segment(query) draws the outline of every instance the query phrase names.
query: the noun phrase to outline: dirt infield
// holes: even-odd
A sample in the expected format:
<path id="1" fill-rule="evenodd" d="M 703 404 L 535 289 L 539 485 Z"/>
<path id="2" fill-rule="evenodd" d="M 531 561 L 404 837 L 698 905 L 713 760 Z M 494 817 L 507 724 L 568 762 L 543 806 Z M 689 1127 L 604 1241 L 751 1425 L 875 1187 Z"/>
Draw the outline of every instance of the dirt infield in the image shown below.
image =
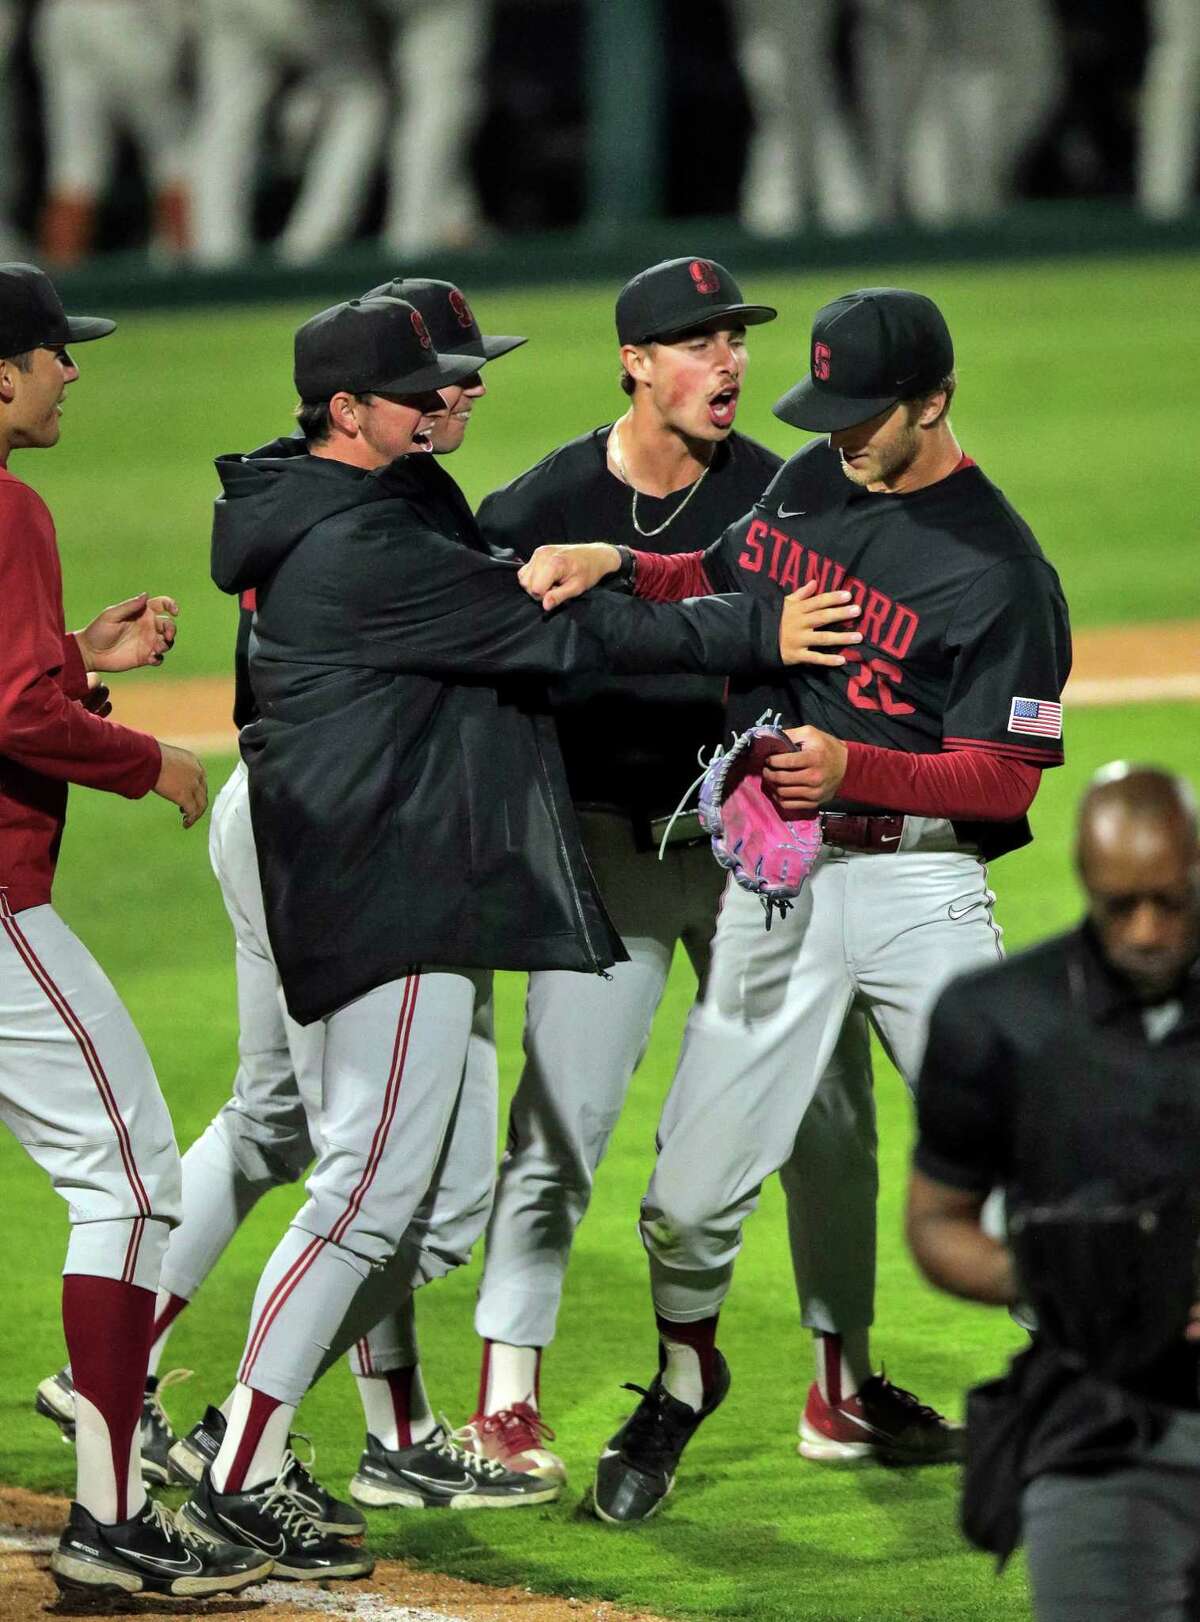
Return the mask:
<path id="1" fill-rule="evenodd" d="M 151 1597 L 122 1602 L 119 1614 L 135 1616 L 253 1619 L 257 1622 L 308 1622 L 323 1615 L 349 1622 L 662 1622 L 650 1613 L 625 1611 L 599 1601 L 543 1597 L 519 1588 L 494 1589 L 407 1567 L 399 1562 L 381 1561 L 369 1581 L 315 1585 L 270 1581 L 239 1596 L 201 1601 Z M 96 1606 L 61 1599 L 46 1566 L 67 1514 L 67 1500 L 0 1487 L 0 1622 L 29 1622 L 43 1616 L 96 1616 Z"/>
<path id="2" fill-rule="evenodd" d="M 1066 691 L 1066 706 L 1105 705 L 1170 699 L 1200 700 L 1200 621 L 1174 621 L 1123 629 L 1092 630 L 1076 636 L 1074 670 Z M 201 753 L 233 752 L 235 735 L 231 719 L 232 683 L 225 678 L 162 679 L 145 671 L 114 685 L 114 717 L 171 742 L 179 743 Z"/>

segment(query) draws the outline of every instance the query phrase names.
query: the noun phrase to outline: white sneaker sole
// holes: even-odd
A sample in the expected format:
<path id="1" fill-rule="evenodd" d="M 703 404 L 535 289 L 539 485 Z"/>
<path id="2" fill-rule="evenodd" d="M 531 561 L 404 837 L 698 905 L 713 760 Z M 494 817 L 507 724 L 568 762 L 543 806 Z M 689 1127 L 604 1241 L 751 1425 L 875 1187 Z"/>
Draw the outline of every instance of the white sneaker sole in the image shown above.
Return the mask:
<path id="1" fill-rule="evenodd" d="M 149 1588 L 138 1572 L 104 1566 L 56 1550 L 51 1556 L 49 1566 L 58 1586 L 65 1591 L 85 1590 L 90 1593 L 117 1592 L 130 1594 L 163 1592 L 160 1588 Z M 179 1577 L 170 1584 L 169 1593 L 178 1596 L 200 1596 L 239 1591 L 253 1584 L 265 1581 L 273 1572 L 273 1562 L 264 1556 L 261 1566 L 233 1577 L 207 1576 Z"/>
<path id="2" fill-rule="evenodd" d="M 368 1507 L 425 1510 L 447 1509 L 461 1511 L 507 1510 L 555 1502 L 561 1494 L 561 1483 L 548 1483 L 544 1489 L 517 1497 L 499 1497 L 465 1493 L 432 1502 L 415 1491 L 399 1487 L 386 1486 L 375 1480 L 356 1476 L 350 1482 L 349 1493 L 354 1501 Z"/>
<path id="3" fill-rule="evenodd" d="M 797 1454 L 814 1462 L 835 1463 L 848 1463 L 857 1462 L 876 1456 L 878 1451 L 877 1446 L 870 1442 L 841 1442 L 826 1436 L 802 1419 L 799 1429 L 800 1440 L 797 1445 Z"/>

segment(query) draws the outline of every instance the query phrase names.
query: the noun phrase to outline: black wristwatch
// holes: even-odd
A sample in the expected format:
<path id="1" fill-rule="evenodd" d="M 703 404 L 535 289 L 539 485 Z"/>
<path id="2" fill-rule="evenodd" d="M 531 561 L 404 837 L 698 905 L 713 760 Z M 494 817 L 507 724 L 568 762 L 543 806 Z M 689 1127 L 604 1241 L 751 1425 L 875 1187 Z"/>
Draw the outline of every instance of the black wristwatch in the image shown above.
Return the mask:
<path id="1" fill-rule="evenodd" d="M 629 594 L 634 594 L 636 581 L 636 555 L 630 547 L 623 545 L 616 545 L 620 560 L 618 570 L 610 578 L 613 587 Z"/>

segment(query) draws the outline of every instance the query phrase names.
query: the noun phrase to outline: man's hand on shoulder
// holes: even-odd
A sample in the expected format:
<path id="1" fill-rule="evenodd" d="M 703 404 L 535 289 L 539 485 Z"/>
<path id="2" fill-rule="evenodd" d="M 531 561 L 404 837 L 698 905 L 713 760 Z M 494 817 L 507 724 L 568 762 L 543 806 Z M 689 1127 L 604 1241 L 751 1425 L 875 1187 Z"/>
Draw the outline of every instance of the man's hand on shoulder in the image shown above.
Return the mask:
<path id="1" fill-rule="evenodd" d="M 114 672 L 161 664 L 174 642 L 176 634 L 175 617 L 179 612 L 179 603 L 167 596 L 151 596 L 145 592 L 105 609 L 83 630 L 74 633 L 87 671 Z"/>
<path id="2" fill-rule="evenodd" d="M 785 817 L 804 812 L 809 812 L 836 797 L 846 771 L 847 747 L 844 742 L 811 726 L 785 729 L 788 737 L 798 745 L 797 753 L 773 755 L 763 768 L 763 780 L 768 794 Z"/>
<path id="3" fill-rule="evenodd" d="M 608 575 L 616 572 L 620 566 L 620 554 L 615 546 L 605 542 L 539 546 L 518 572 L 518 579 L 528 594 L 540 603 L 544 610 L 548 611 L 590 590 Z"/>

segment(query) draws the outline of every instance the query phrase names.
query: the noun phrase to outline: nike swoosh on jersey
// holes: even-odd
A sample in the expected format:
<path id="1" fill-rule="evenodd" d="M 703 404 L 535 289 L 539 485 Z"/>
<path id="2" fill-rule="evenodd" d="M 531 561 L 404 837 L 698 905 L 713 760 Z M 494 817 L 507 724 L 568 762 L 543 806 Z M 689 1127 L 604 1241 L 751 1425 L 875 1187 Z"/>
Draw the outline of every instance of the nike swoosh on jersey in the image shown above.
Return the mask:
<path id="1" fill-rule="evenodd" d="M 183 1559 L 168 1559 L 113 1545 L 117 1553 L 122 1554 L 134 1563 L 149 1566 L 179 1575 L 191 1575 L 202 1571 L 202 1560 L 193 1552 L 189 1550 Z"/>
<path id="2" fill-rule="evenodd" d="M 957 907 L 952 903 L 947 908 L 949 918 L 953 921 L 958 921 L 983 904 L 981 900 L 975 900 L 962 907 Z"/>
<path id="3" fill-rule="evenodd" d="M 783 519 L 807 515 L 807 510 L 801 509 L 792 510 L 780 505 L 777 511 L 780 518 Z"/>
<path id="4" fill-rule="evenodd" d="M 899 835 L 894 836 L 880 835 L 880 843 L 898 842 L 903 836 Z"/>
<path id="5" fill-rule="evenodd" d="M 433 1491 L 446 1494 L 476 1491 L 477 1482 L 465 1472 L 458 1482 L 448 1481 L 426 1477 L 415 1471 L 408 1469 L 403 1472 L 405 1477 Z"/>

